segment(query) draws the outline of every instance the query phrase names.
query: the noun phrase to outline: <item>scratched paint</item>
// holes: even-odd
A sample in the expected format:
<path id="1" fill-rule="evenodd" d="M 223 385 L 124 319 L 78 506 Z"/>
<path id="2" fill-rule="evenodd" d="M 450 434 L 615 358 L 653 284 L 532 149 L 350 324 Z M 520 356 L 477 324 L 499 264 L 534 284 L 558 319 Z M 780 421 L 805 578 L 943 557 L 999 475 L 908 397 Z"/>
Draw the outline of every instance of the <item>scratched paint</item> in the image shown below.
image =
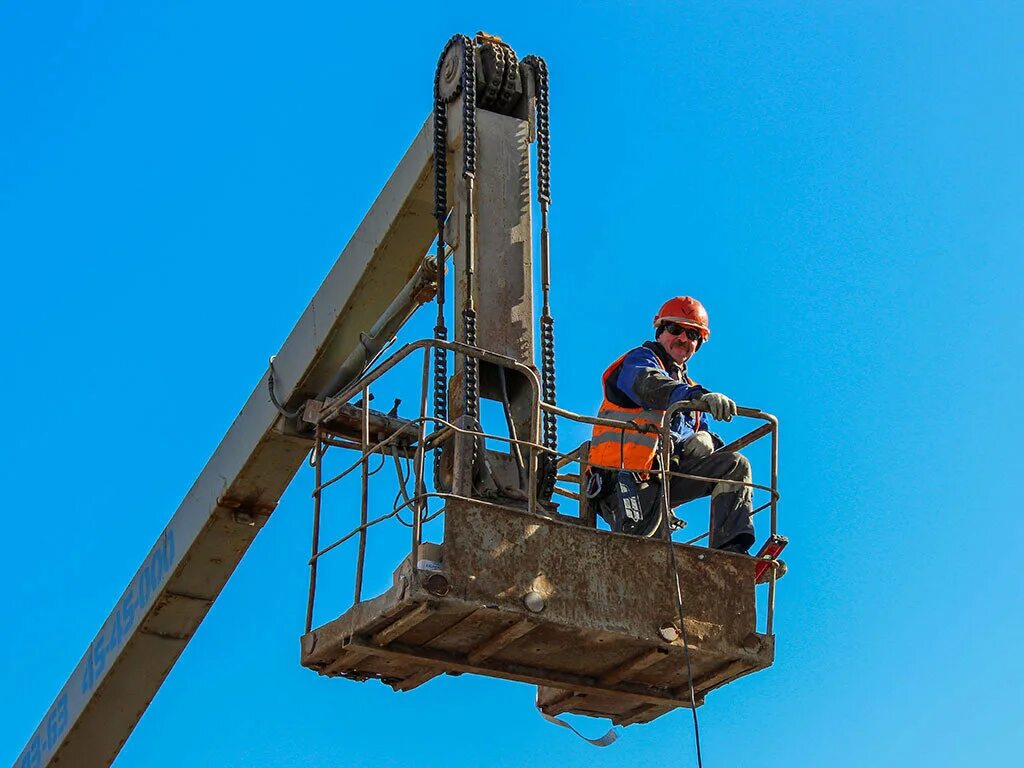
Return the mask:
<path id="1" fill-rule="evenodd" d="M 136 626 L 144 617 L 151 600 L 161 589 L 175 563 L 175 539 L 173 530 L 169 529 L 164 532 L 94 640 L 72 678 L 80 677 L 78 688 L 82 698 L 77 698 L 69 708 L 68 690 L 70 683 L 58 696 L 14 765 L 17 768 L 40 768 L 47 763 L 62 741 L 70 725 L 72 715 L 77 718 L 87 694 L 91 692 L 102 679 L 110 663 L 124 645 Z"/>

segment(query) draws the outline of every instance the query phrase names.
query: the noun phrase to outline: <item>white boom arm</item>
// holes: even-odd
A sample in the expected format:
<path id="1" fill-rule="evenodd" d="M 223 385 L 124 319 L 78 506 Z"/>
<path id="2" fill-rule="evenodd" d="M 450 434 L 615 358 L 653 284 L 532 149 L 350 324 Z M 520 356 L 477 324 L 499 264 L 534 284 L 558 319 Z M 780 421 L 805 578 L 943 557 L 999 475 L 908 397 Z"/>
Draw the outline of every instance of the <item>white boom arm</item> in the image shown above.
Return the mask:
<path id="1" fill-rule="evenodd" d="M 266 375 L 260 381 L 37 728 L 15 764 L 16 768 L 59 765 L 86 768 L 109 766 L 302 463 L 313 442 L 281 430 L 282 419 L 269 398 Z M 275 388 L 280 400 L 292 407 L 323 390 L 359 342 L 359 333 L 370 330 L 415 273 L 436 235 L 432 177 L 432 120 L 428 119 L 283 345 L 274 362 Z"/>

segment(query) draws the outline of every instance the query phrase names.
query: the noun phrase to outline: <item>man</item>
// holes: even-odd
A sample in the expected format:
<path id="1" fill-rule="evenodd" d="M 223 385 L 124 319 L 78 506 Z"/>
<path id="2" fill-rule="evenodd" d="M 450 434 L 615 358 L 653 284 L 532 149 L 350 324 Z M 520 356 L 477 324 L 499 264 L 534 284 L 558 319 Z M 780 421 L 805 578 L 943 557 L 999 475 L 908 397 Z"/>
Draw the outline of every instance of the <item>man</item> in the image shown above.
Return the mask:
<path id="1" fill-rule="evenodd" d="M 603 374 L 604 399 L 598 416 L 604 418 L 652 426 L 647 432 L 595 425 L 589 455 L 590 465 L 587 492 L 613 530 L 643 536 L 658 535 L 664 524 L 660 480 L 648 473 L 659 464 L 658 429 L 665 411 L 672 403 L 686 400 L 701 401 L 716 420 L 731 421 L 737 405 L 723 394 L 706 390 L 687 376 L 687 362 L 710 337 L 708 315 L 699 301 L 684 295 L 667 300 L 654 318 L 655 339 L 619 357 Z M 725 441 L 708 430 L 708 412 L 679 411 L 670 424 L 672 444 L 671 471 L 712 479 L 671 478 L 669 499 L 672 507 L 703 496 L 711 495 L 710 547 L 746 555 L 755 540 L 751 519 L 752 497 L 751 476 L 749 461 L 739 453 L 719 451 Z"/>

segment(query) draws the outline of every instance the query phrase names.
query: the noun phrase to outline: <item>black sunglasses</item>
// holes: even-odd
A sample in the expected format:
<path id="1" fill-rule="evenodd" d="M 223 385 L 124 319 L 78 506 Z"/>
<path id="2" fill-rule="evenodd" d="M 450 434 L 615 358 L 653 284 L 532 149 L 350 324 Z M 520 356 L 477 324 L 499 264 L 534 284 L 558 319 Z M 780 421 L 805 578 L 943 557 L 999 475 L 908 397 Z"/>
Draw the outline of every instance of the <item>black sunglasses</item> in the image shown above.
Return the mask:
<path id="1" fill-rule="evenodd" d="M 670 334 L 677 336 L 685 332 L 686 338 L 694 342 L 698 341 L 703 337 L 699 330 L 673 322 L 667 322 L 663 324 L 662 328 Z"/>

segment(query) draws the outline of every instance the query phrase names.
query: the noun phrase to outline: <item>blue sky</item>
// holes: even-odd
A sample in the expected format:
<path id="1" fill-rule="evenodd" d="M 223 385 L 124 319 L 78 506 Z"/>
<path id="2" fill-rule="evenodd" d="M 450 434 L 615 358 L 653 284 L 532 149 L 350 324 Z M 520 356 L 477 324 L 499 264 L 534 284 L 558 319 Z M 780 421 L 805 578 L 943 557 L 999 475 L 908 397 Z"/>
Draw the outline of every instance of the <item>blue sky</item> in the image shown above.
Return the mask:
<path id="1" fill-rule="evenodd" d="M 0 638 L 0 760 L 13 761 L 429 112 L 434 61 L 450 34 L 485 29 L 547 59 L 552 76 L 552 248 L 561 404 L 583 412 L 597 408 L 599 375 L 608 362 L 646 337 L 654 309 L 669 294 L 696 294 L 710 310 L 714 336 L 690 367 L 699 382 L 778 415 L 782 426 L 780 518 L 791 572 L 779 586 L 776 666 L 714 693 L 700 712 L 705 764 L 818 766 L 1015 764 L 1019 760 L 1021 591 L 1015 552 L 1024 529 L 1018 510 L 1022 334 L 1022 13 L 1011 3 L 590 3 L 487 9 L 463 3 L 370 6 L 100 2 L 0 4 L 0 256 L 0 309 L 8 438 L 0 448 L 5 500 L 6 630 Z M 529 686 L 465 677 L 439 679 L 405 695 L 379 685 L 318 678 L 296 662 L 304 609 L 311 478 L 300 473 L 119 756 L 115 766 L 404 766 L 694 764 L 688 713 L 628 728 L 615 746 L 597 751 L 535 715 Z M 415 318 L 402 339 L 429 334 L 430 318 Z M 379 580 L 391 573 L 383 552 Z"/>

